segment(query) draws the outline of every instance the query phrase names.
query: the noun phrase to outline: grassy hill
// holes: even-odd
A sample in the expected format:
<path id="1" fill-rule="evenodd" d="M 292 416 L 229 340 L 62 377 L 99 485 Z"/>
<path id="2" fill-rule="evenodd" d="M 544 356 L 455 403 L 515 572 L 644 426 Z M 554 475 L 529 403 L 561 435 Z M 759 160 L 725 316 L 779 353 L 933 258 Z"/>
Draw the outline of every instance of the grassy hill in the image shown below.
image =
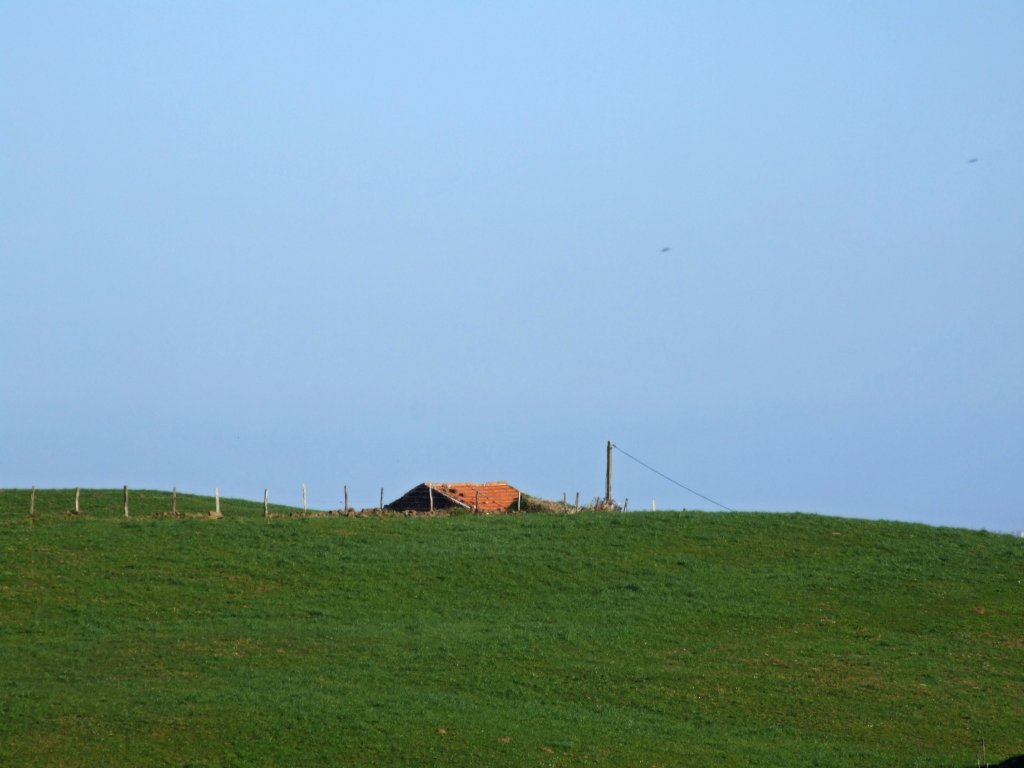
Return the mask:
<path id="1" fill-rule="evenodd" d="M 82 515 L 72 517 L 74 491 L 39 491 L 34 521 L 28 518 L 28 491 L 2 490 L 0 508 L 0 765 L 9 766 L 788 766 L 975 766 L 984 740 L 991 763 L 1024 751 L 1024 541 L 981 532 L 791 514 L 718 513 L 554 514 L 502 517 L 288 517 L 296 511 L 279 507 L 265 520 L 261 503 L 222 500 L 223 519 L 168 519 L 169 493 L 133 492 L 131 520 L 123 519 L 121 491 L 82 491 Z M 179 511 L 201 516 L 213 508 L 213 498 L 178 496 Z"/>

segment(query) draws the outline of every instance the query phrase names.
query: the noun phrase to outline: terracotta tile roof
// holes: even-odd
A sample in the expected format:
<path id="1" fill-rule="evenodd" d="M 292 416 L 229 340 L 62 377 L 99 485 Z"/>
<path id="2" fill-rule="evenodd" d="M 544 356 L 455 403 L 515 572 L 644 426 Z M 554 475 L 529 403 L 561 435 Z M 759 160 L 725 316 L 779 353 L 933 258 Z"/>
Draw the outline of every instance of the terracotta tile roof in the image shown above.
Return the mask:
<path id="1" fill-rule="evenodd" d="M 508 483 L 503 482 L 473 483 L 427 483 L 426 485 L 435 491 L 443 494 L 458 503 L 466 505 L 471 508 L 478 506 L 480 511 L 503 511 L 516 505 L 519 495 L 519 491 Z"/>

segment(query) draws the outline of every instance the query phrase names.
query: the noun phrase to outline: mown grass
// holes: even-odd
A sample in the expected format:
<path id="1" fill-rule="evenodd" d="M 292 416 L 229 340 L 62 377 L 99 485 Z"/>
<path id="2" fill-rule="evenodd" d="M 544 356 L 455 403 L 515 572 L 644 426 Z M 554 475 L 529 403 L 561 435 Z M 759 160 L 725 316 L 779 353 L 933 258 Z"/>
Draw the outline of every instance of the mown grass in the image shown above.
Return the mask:
<path id="1" fill-rule="evenodd" d="M 170 494 L 132 492 L 132 519 L 123 520 L 120 491 L 83 491 L 83 516 L 69 516 L 74 491 L 40 491 L 35 520 L 28 520 L 28 491 L 0 491 L 0 764 L 7 766 L 506 766 L 708 766 L 975 766 L 981 738 L 991 761 L 1024 751 L 1024 549 L 1019 539 L 980 532 L 801 515 L 672 513 L 436 517 L 293 517 L 286 507 L 266 521 L 261 504 L 222 499 L 223 520 L 162 518 Z M 205 515 L 214 500 L 195 496 L 185 511 Z"/>

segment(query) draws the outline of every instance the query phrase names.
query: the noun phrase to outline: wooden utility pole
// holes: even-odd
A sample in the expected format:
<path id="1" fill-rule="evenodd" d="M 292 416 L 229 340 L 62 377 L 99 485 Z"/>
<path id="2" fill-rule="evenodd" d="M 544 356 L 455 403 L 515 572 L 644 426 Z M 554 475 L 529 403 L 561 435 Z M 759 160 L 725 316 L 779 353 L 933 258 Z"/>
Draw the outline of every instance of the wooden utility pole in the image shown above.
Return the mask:
<path id="1" fill-rule="evenodd" d="M 606 482 L 606 490 L 605 501 L 606 505 L 610 507 L 613 503 L 612 490 L 612 461 L 613 443 L 609 440 L 607 444 Z"/>

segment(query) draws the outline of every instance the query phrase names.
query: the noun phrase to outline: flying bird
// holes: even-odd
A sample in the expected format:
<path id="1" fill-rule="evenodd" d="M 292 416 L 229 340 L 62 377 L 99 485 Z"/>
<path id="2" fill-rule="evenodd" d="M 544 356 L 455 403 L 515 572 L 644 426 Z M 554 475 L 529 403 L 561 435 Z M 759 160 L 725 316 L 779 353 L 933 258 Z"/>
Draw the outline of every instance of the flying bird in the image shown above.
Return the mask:
<path id="1" fill-rule="evenodd" d="M 660 252 L 663 253 L 665 253 L 671 250 L 671 248 L 667 246 L 666 247 L 662 247 Z"/>
<path id="2" fill-rule="evenodd" d="M 975 157 L 968 160 L 968 164 L 976 163 L 978 162 L 978 158 Z"/>

